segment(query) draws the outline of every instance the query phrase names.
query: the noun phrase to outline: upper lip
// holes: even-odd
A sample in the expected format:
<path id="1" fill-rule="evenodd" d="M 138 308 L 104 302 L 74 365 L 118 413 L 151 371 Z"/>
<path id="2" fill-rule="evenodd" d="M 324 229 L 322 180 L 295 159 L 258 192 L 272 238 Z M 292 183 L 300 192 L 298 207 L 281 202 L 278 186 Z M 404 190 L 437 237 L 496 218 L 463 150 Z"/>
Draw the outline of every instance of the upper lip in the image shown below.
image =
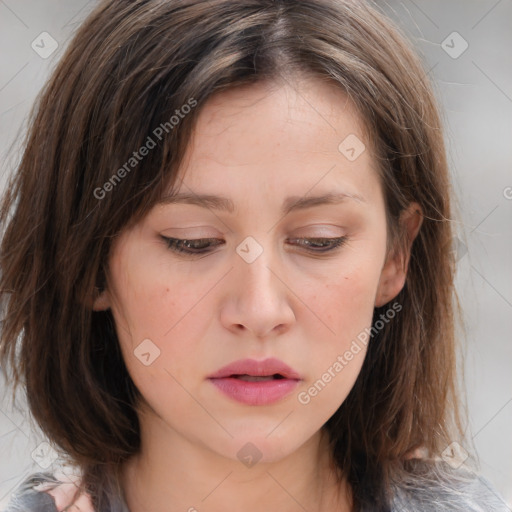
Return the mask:
<path id="1" fill-rule="evenodd" d="M 265 376 L 271 376 L 275 374 L 279 374 L 285 378 L 292 379 L 301 380 L 300 376 L 297 372 L 280 360 L 275 358 L 270 358 L 260 361 L 252 359 L 246 359 L 235 361 L 223 367 L 213 374 L 208 377 L 211 378 L 224 378 L 236 375 Z"/>

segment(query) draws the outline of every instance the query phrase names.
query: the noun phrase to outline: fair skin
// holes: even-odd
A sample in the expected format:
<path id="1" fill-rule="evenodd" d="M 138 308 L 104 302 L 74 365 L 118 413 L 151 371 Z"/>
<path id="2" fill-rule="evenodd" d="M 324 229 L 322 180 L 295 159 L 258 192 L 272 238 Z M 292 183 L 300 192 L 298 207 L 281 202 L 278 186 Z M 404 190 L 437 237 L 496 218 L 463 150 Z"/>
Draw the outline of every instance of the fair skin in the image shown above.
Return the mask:
<path id="1" fill-rule="evenodd" d="M 121 234 L 114 245 L 109 264 L 109 286 L 93 303 L 96 310 L 111 308 L 126 366 L 145 401 L 140 407 L 142 451 L 125 466 L 123 486 L 130 512 L 209 511 L 240 510 L 254 512 L 272 510 L 321 512 L 351 510 L 349 487 L 335 480 L 331 457 L 322 427 L 347 397 L 360 371 L 367 350 L 361 349 L 332 381 L 306 404 L 299 402 L 298 394 L 308 390 L 371 323 L 374 307 L 387 304 L 399 293 L 405 282 L 407 254 L 387 253 L 384 197 L 369 146 L 352 162 L 337 147 L 351 133 L 364 141 L 362 121 L 342 90 L 318 81 L 304 80 L 294 86 L 258 84 L 214 95 L 202 111 L 176 186 L 181 193 L 222 195 L 233 201 L 234 212 L 188 204 L 159 204 L 141 221 Z M 237 359 L 277 357 L 299 372 L 302 379 L 294 392 L 271 405 L 243 405 L 220 392 L 206 377 Z M 341 203 L 312 206 L 283 215 L 281 207 L 287 196 L 308 197 L 329 192 L 350 194 Z M 196 257 L 173 252 L 161 236 L 185 239 L 213 238 L 223 243 Z M 347 237 L 340 247 L 328 252 L 309 252 L 301 239 Z M 150 365 L 143 365 L 133 352 L 147 338 L 161 353 Z M 249 264 L 235 249 L 250 235 L 264 251 Z M 402 216 L 411 243 L 422 224 L 414 203 Z M 242 463 L 236 453 L 250 441 L 262 458 L 251 468 Z"/>

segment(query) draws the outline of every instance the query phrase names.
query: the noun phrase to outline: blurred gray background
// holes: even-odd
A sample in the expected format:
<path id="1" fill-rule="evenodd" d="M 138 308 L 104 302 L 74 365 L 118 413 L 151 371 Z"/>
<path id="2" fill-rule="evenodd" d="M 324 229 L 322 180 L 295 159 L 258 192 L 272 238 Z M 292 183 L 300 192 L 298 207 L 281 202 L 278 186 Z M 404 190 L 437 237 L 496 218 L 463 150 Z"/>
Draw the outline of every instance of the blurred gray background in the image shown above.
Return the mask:
<path id="1" fill-rule="evenodd" d="M 462 339 L 465 355 L 461 364 L 465 366 L 470 435 L 479 456 L 481 471 L 496 487 L 512 509 L 512 156 L 512 0 L 507 0 L 389 1 L 377 4 L 397 22 L 421 54 L 437 89 L 437 95 L 443 108 L 450 163 L 459 211 L 456 221 L 457 238 L 455 244 L 458 256 L 457 286 L 463 310 L 466 333 Z M 96 0 L 0 0 L 0 37 L 1 49 L 0 82 L 0 191 L 8 173 L 17 165 L 20 140 L 31 105 L 76 28 L 96 4 Z M 23 397 L 19 397 L 19 409 L 9 407 L 2 387 L 0 407 L 0 509 L 6 504 L 13 490 L 26 475 L 38 471 L 52 471 L 58 463 L 51 448 L 31 421 Z"/>

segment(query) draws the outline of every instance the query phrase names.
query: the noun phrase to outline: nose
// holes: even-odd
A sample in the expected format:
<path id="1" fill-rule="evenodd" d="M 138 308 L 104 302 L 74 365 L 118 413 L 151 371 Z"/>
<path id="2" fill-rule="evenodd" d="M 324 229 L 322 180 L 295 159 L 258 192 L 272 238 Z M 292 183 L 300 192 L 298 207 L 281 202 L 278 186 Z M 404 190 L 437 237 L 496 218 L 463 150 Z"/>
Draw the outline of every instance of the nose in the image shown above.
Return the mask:
<path id="1" fill-rule="evenodd" d="M 238 334 L 245 331 L 253 337 L 263 338 L 276 334 L 283 334 L 295 321 L 295 314 L 292 307 L 294 293 L 287 282 L 283 266 L 277 263 L 277 259 L 272 257 L 271 250 L 266 247 L 262 253 L 253 261 L 249 263 L 237 254 L 234 254 L 234 268 L 229 274 L 228 295 L 221 311 L 221 321 L 224 326 L 231 331 Z"/>

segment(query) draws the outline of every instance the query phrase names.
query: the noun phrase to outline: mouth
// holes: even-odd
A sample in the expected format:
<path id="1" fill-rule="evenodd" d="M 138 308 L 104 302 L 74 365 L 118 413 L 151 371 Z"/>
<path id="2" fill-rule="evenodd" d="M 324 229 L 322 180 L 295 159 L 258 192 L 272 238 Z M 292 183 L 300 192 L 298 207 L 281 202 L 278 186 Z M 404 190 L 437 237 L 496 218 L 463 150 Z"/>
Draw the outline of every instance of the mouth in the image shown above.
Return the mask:
<path id="1" fill-rule="evenodd" d="M 261 361 L 247 359 L 231 363 L 207 378 L 215 387 L 231 400 L 248 405 L 268 405 L 282 400 L 293 391 L 302 379 L 298 373 L 283 362 L 276 359 L 268 359 Z"/>
<path id="2" fill-rule="evenodd" d="M 244 359 L 233 362 L 223 367 L 213 374 L 208 378 L 224 378 L 231 377 L 235 378 L 258 377 L 262 377 L 268 379 L 290 379 L 301 380 L 299 373 L 279 359 L 272 358 L 259 361 L 254 359 Z"/>
<path id="3" fill-rule="evenodd" d="M 285 379 L 286 377 L 280 374 L 276 374 L 265 376 L 258 376 L 245 374 L 241 375 L 235 375 L 228 376 L 231 378 L 238 379 L 243 381 L 250 382 L 263 382 L 268 381 Z"/>

